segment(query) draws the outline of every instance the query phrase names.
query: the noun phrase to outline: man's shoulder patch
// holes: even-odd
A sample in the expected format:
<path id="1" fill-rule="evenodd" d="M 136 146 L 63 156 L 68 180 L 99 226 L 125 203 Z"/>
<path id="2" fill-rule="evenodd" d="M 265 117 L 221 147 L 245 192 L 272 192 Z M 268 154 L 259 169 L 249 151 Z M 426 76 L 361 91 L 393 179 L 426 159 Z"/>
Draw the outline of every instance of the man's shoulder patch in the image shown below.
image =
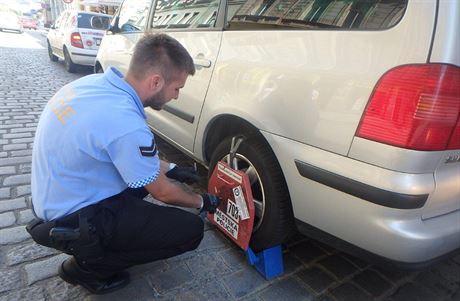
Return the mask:
<path id="1" fill-rule="evenodd" d="M 144 156 L 148 157 L 152 157 L 156 155 L 157 153 L 157 147 L 153 138 L 152 141 L 151 146 L 141 146 L 139 147 L 141 155 Z"/>

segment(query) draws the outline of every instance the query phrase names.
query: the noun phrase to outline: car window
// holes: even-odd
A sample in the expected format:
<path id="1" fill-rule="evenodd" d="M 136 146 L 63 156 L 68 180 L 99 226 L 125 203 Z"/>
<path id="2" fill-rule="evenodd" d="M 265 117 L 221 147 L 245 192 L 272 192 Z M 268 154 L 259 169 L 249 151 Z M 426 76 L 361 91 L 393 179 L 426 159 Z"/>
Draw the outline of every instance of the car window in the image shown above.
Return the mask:
<path id="1" fill-rule="evenodd" d="M 236 0 L 230 0 L 227 18 L 229 20 L 228 28 L 234 30 L 257 29 L 261 30 L 280 29 L 323 29 L 321 28 L 342 30 L 351 29 L 363 29 L 367 30 L 378 29 L 385 29 L 394 26 L 402 17 L 407 4 L 407 0 L 290 0 L 250 0 L 246 1 Z"/>
<path id="2" fill-rule="evenodd" d="M 206 28 L 215 27 L 220 0 L 201 0 L 189 1 L 167 0 L 157 1 L 152 22 L 152 28 L 164 28 L 168 29 L 183 28 Z"/>
<path id="3" fill-rule="evenodd" d="M 120 29 L 120 32 L 131 32 L 144 31 L 148 17 L 149 10 L 151 1 L 131 0 L 125 0 L 122 5 L 119 12 L 119 18 L 118 25 Z"/>
<path id="4" fill-rule="evenodd" d="M 110 19 L 112 19 L 108 16 L 104 16 L 91 14 L 84 13 L 80 13 L 79 12 L 77 21 L 78 23 L 78 28 L 93 29 L 104 29 L 102 30 L 108 29 L 108 28 L 110 24 Z"/>

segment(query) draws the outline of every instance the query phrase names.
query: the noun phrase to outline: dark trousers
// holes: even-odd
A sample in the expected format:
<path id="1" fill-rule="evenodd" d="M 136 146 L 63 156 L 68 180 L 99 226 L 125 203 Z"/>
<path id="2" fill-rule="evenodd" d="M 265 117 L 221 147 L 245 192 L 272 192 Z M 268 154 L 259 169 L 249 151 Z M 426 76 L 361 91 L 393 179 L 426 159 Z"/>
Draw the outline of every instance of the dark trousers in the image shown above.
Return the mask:
<path id="1" fill-rule="evenodd" d="M 203 237 L 204 225 L 202 220 L 199 216 L 180 209 L 156 205 L 142 200 L 148 194 L 144 188 L 139 189 L 129 189 L 120 194 L 108 198 L 95 205 L 95 214 L 89 220 L 90 224 L 96 228 L 96 232 L 101 242 L 104 252 L 103 257 L 95 258 L 82 258 L 75 254 L 74 256 L 82 267 L 91 270 L 101 277 L 108 277 L 117 272 L 132 266 L 175 256 L 197 248 Z M 57 220 L 58 226 L 73 227 L 78 227 L 78 212 Z"/>

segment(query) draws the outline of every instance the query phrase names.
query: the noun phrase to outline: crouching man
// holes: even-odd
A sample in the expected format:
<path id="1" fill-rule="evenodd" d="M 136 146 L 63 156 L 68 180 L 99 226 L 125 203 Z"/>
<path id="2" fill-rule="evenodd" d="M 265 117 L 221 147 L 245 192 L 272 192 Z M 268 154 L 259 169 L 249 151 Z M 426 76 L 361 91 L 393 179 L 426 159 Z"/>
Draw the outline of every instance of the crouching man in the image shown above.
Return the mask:
<path id="1" fill-rule="evenodd" d="M 195 249 L 203 238 L 203 222 L 199 216 L 177 208 L 157 205 L 142 200 L 149 193 L 156 199 L 168 204 L 214 212 L 220 201 L 216 196 L 206 193 L 201 195 L 183 190 L 173 179 L 184 181 L 196 176 L 177 166 L 170 169 L 170 164 L 160 160 L 154 136 L 147 125 L 144 106 L 159 110 L 169 101 L 177 98 L 188 77 L 195 73 L 194 63 L 186 49 L 177 41 L 166 35 L 147 35 L 138 41 L 125 78 L 116 68 L 108 68 L 104 74 L 87 75 L 61 88 L 47 104 L 40 118 L 35 137 L 32 162 L 32 194 L 34 210 L 38 218 L 31 222 L 27 228 L 32 237 L 38 243 L 73 255 L 59 267 L 59 275 L 64 281 L 82 286 L 96 294 L 106 293 L 122 287 L 129 282 L 129 276 L 125 270 L 132 266 L 170 257 Z"/>

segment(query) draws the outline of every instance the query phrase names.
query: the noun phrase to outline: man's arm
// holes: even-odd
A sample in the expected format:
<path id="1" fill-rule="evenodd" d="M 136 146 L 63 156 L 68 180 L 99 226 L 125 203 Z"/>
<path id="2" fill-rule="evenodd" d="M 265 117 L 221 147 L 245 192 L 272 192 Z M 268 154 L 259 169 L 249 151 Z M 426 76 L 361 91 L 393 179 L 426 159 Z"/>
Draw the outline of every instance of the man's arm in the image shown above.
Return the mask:
<path id="1" fill-rule="evenodd" d="M 145 186 L 148 192 L 156 199 L 165 203 L 173 205 L 191 208 L 200 208 L 202 204 L 202 197 L 198 194 L 192 192 L 188 192 L 183 189 L 180 185 L 169 180 L 164 174 L 164 169 L 167 163 L 162 161 L 161 167 L 161 171 L 157 179 L 153 182 Z"/>

